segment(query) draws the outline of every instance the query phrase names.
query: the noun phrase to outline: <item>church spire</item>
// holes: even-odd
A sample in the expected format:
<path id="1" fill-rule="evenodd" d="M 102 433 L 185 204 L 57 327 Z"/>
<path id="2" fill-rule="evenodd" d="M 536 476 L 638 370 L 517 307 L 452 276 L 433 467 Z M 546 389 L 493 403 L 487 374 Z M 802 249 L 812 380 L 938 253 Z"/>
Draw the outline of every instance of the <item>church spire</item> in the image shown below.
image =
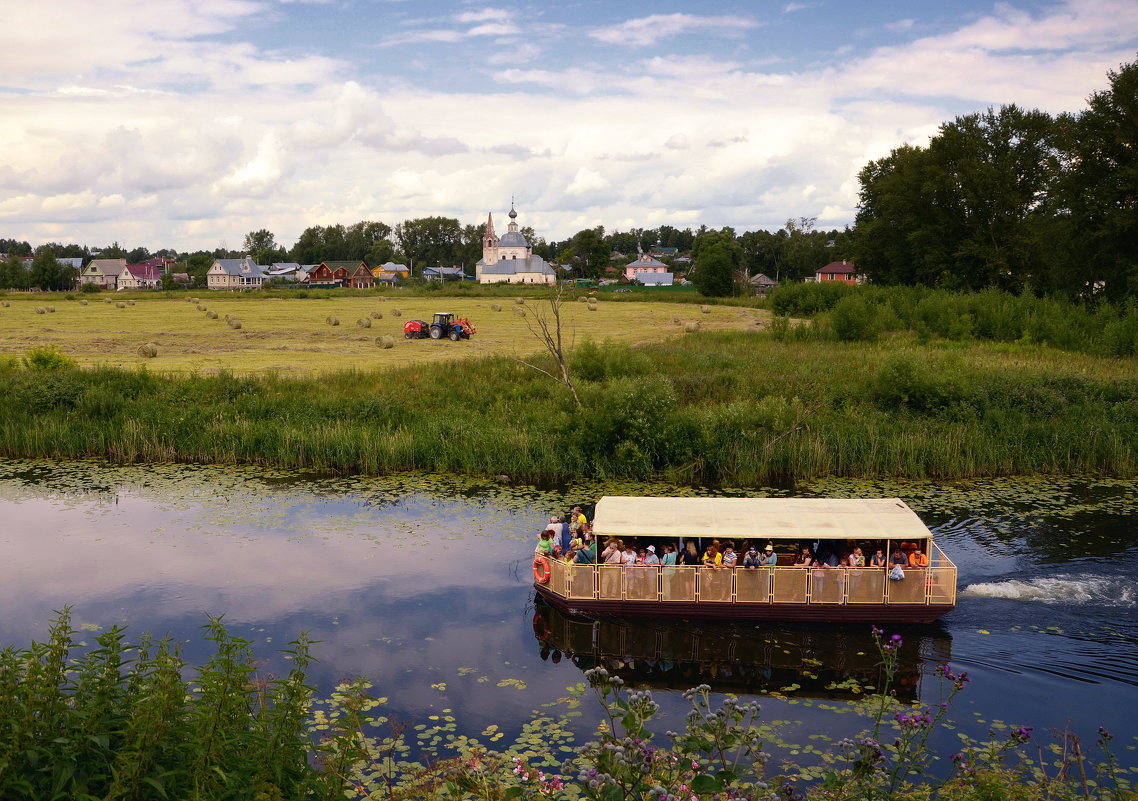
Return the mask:
<path id="1" fill-rule="evenodd" d="M 492 211 L 488 215 L 488 219 L 486 236 L 489 238 L 495 237 L 495 233 L 494 228 L 492 217 Z"/>

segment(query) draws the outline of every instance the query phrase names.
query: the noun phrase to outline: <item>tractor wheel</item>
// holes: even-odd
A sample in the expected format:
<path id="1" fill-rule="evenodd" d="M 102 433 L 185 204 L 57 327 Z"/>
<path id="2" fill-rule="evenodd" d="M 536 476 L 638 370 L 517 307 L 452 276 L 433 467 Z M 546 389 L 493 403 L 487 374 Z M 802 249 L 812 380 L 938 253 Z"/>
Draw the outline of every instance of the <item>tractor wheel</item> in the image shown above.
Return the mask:
<path id="1" fill-rule="evenodd" d="M 436 326 L 432 326 L 430 329 L 430 338 L 435 339 L 440 339 L 442 335 L 442 331 L 440 327 Z"/>
<path id="2" fill-rule="evenodd" d="M 412 333 L 408 331 L 409 332 L 405 332 L 405 338 L 407 339 L 411 339 L 413 335 Z"/>
<path id="3" fill-rule="evenodd" d="M 456 342 L 460 339 L 460 335 L 458 329 L 452 329 L 449 334 L 450 340 Z"/>

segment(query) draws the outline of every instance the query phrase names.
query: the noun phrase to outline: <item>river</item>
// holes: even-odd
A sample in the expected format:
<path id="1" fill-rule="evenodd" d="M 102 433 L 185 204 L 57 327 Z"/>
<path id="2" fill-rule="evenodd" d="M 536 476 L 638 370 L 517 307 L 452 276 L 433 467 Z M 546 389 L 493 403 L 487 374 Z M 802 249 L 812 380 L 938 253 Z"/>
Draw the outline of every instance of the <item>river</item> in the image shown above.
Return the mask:
<path id="1" fill-rule="evenodd" d="M 251 639 L 268 672 L 284 668 L 276 652 L 303 630 L 319 641 L 312 678 L 323 693 L 348 676 L 368 676 L 395 716 L 411 722 L 453 714 L 457 731 L 477 734 L 493 723 L 512 735 L 538 710 L 566 697 L 589 665 L 604 664 L 657 693 L 663 728 L 677 728 L 685 706 L 679 691 L 704 680 L 720 691 L 761 698 L 766 719 L 779 721 L 786 742 L 820 733 L 830 740 L 856 733 L 866 720 L 849 712 L 846 700 L 883 681 L 869 634 L 858 627 L 621 623 L 583 627 L 534 602 L 529 565 L 532 537 L 549 513 L 608 494 L 694 493 L 657 484 L 602 484 L 545 490 L 428 474 L 375 478 L 336 478 L 244 468 L 173 465 L 117 467 L 90 462 L 0 461 L 0 644 L 20 647 L 45 636 L 53 611 L 72 604 L 74 622 L 86 631 L 122 623 L 131 634 L 168 634 L 186 642 L 185 656 L 197 662 L 208 652 L 198 635 L 208 615 L 222 615 L 233 633 Z M 1089 745 L 1102 725 L 1115 734 L 1114 751 L 1126 767 L 1138 768 L 1138 526 L 1138 488 L 1132 482 L 1095 478 L 1037 477 L 952 483 L 823 481 L 792 490 L 771 489 L 754 494 L 903 498 L 921 515 L 960 570 L 958 608 L 935 625 L 906 628 L 896 690 L 903 700 L 937 701 L 936 667 L 945 661 L 973 677 L 932 744 L 944 755 L 959 750 L 961 735 L 984 740 L 990 728 L 1029 724 L 1044 741 L 1069 726 Z M 576 725 L 582 735 L 597 723 L 597 709 L 586 702 Z"/>

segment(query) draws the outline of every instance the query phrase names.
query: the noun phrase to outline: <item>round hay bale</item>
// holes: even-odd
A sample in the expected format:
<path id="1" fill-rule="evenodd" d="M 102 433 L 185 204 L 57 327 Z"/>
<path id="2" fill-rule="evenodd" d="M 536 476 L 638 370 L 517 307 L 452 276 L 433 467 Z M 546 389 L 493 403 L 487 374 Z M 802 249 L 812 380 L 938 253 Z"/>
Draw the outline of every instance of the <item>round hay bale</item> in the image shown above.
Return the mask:
<path id="1" fill-rule="evenodd" d="M 224 316 L 225 321 L 227 322 L 232 319 L 236 319 L 236 315 L 235 315 L 231 313 L 226 313 Z"/>
<path id="2" fill-rule="evenodd" d="M 1 302 L 0 301 L 0 306 L 1 306 L 5 308 L 10 307 L 10 302 L 6 300 Z"/>
<path id="3" fill-rule="evenodd" d="M 386 298 L 382 296 L 380 296 L 375 299 L 378 302 L 385 302 Z"/>
<path id="4" fill-rule="evenodd" d="M 158 346 L 154 343 L 147 343 L 140 346 L 137 350 L 138 356 L 145 358 L 155 358 L 158 354 Z"/>
<path id="5" fill-rule="evenodd" d="M 109 304 L 113 302 L 111 298 L 107 297 L 106 296 L 103 300 L 104 303 Z"/>
<path id="6" fill-rule="evenodd" d="M 502 306 L 496 303 L 491 305 L 491 307 L 492 311 L 499 312 L 502 310 Z"/>
<path id="7" fill-rule="evenodd" d="M 85 299 L 81 299 L 80 301 L 80 305 L 83 306 L 87 306 L 89 302 Z"/>
<path id="8" fill-rule="evenodd" d="M 338 318 L 334 316 L 327 316 L 326 319 L 326 324 L 330 326 L 339 326 L 340 322 Z"/>
<path id="9" fill-rule="evenodd" d="M 216 311 L 211 310 L 206 312 L 207 318 L 212 319 L 217 319 L 219 315 Z"/>
<path id="10" fill-rule="evenodd" d="M 684 328 L 685 332 L 691 333 L 696 332 L 700 330 L 700 323 L 697 321 L 689 321 L 684 324 Z"/>
<path id="11" fill-rule="evenodd" d="M 206 311 L 207 307 L 203 304 L 198 303 L 196 307 L 197 311 Z"/>
<path id="12" fill-rule="evenodd" d="M 393 348 L 395 344 L 395 340 L 393 337 L 384 335 L 376 338 L 375 342 L 377 346 L 383 349 L 389 349 Z"/>
<path id="13" fill-rule="evenodd" d="M 45 307 L 46 312 L 49 313 L 54 313 L 56 310 L 54 306 L 48 306 Z"/>
<path id="14" fill-rule="evenodd" d="M 135 306 L 136 302 L 133 300 L 128 300 L 127 302 L 128 306 Z"/>
<path id="15" fill-rule="evenodd" d="M 578 302 L 588 302 L 589 300 L 590 299 L 584 296 L 580 296 L 579 298 L 578 296 Z"/>
<path id="16" fill-rule="evenodd" d="M 236 318 L 232 318 L 228 321 L 228 325 L 231 329 L 238 330 L 242 328 L 242 324 L 240 320 Z"/>
<path id="17" fill-rule="evenodd" d="M 376 319 L 381 319 L 384 317 L 383 316 L 382 312 L 378 311 L 373 311 L 371 314 L 371 318 Z"/>
<path id="18" fill-rule="evenodd" d="M 525 303 L 525 299 L 523 298 L 515 298 L 513 302 L 517 305 L 521 305 Z"/>
<path id="19" fill-rule="evenodd" d="M 190 303 L 191 302 L 196 304 L 200 302 L 199 298 L 195 297 L 194 297 L 190 299 Z"/>
<path id="20" fill-rule="evenodd" d="M 34 311 L 35 311 L 36 314 L 41 315 L 46 313 L 46 312 L 45 308 L 41 307 L 36 307 Z"/>
<path id="21" fill-rule="evenodd" d="M 118 301 L 114 303 L 116 307 L 117 308 L 121 309 L 126 308 L 126 303 L 122 301 Z"/>
<path id="22" fill-rule="evenodd" d="M 364 328 L 371 328 L 372 323 L 370 318 L 361 318 L 357 320 L 357 326 Z"/>
<path id="23" fill-rule="evenodd" d="M 700 309 L 701 313 L 706 314 L 710 314 L 712 310 L 710 306 L 706 305 L 702 305 Z"/>
<path id="24" fill-rule="evenodd" d="M 597 310 L 598 306 L 594 303 L 590 303 L 587 305 L 587 309 L 592 312 L 598 311 Z"/>
<path id="25" fill-rule="evenodd" d="M 526 310 L 519 308 L 515 308 L 513 313 L 517 316 L 522 317 L 526 317 Z"/>
<path id="26" fill-rule="evenodd" d="M 397 308 L 392 308 L 391 312 L 394 317 L 398 317 L 401 316 L 401 311 Z"/>

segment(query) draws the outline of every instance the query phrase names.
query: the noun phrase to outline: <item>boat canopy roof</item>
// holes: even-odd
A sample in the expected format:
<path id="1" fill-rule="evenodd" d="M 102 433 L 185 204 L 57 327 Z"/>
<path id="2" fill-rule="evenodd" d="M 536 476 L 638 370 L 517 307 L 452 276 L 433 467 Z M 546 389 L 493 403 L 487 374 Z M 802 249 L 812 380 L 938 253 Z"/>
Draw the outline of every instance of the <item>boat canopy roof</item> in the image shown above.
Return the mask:
<path id="1" fill-rule="evenodd" d="M 597 537 L 723 538 L 736 540 L 757 539 L 784 540 L 850 539 L 910 540 L 930 538 L 932 533 L 901 499 L 733 498 L 703 498 L 604 496 L 597 502 L 592 529 Z"/>

